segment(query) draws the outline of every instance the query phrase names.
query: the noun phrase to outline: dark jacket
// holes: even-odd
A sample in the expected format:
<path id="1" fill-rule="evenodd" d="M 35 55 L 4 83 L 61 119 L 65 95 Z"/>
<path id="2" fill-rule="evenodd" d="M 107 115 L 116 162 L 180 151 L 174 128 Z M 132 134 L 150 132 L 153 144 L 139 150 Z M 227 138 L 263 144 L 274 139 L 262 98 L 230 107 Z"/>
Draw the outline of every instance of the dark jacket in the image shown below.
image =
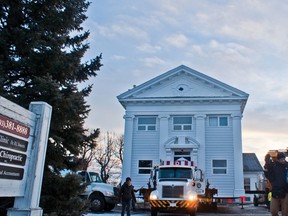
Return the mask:
<path id="1" fill-rule="evenodd" d="M 133 185 L 127 186 L 129 185 L 125 182 L 121 187 L 120 192 L 120 199 L 123 201 L 129 201 L 133 199 L 133 201 L 137 202 L 136 201 L 136 198 L 134 193 L 134 189 Z"/>
<path id="2" fill-rule="evenodd" d="M 271 162 L 267 164 L 264 165 L 265 170 L 264 172 L 265 176 L 270 182 L 272 186 L 272 196 L 276 198 L 284 198 L 286 193 L 288 193 L 288 185 L 286 181 L 286 177 L 288 169 L 287 161 L 285 164 L 282 164 L 276 161 L 277 162 Z"/>

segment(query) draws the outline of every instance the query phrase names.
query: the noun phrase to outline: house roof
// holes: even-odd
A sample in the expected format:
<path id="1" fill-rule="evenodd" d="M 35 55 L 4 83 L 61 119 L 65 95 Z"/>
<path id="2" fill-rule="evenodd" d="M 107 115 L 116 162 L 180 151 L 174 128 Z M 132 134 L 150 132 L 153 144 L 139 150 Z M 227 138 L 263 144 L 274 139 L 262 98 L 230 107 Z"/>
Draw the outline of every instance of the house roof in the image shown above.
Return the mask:
<path id="1" fill-rule="evenodd" d="M 161 103 L 170 102 L 188 102 L 199 103 L 215 101 L 221 101 L 222 103 L 226 101 L 234 101 L 240 103 L 242 112 L 243 112 L 245 106 L 249 95 L 246 93 L 240 90 L 199 72 L 184 65 L 181 65 L 173 69 L 137 86 L 117 96 L 118 100 L 125 109 L 128 104 L 135 103 L 156 103 L 161 101 Z"/>
<path id="2" fill-rule="evenodd" d="M 263 170 L 263 169 L 255 153 L 243 153 L 243 171 L 246 172 L 262 172 Z"/>

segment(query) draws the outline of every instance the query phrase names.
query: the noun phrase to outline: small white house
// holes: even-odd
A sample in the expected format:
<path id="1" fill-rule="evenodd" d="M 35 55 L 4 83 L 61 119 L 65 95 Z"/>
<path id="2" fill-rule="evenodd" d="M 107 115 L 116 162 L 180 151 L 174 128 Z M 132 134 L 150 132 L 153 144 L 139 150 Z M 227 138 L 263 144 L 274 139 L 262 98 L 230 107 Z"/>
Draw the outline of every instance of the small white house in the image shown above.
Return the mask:
<path id="1" fill-rule="evenodd" d="M 159 165 L 163 161 L 174 161 L 182 157 L 193 162 L 195 166 L 202 169 L 209 180 L 210 188 L 218 188 L 218 197 L 237 197 L 245 195 L 244 188 L 241 123 L 243 112 L 249 95 L 242 91 L 185 66 L 182 65 L 150 80 L 121 94 L 117 97 L 125 110 L 124 155 L 122 174 L 122 181 L 129 175 L 132 179 L 134 188 L 147 187 L 150 169 L 155 165 Z"/>
<path id="2" fill-rule="evenodd" d="M 255 153 L 243 153 L 243 161 L 244 181 L 244 188 L 247 193 L 245 194 L 247 203 L 248 202 L 253 202 L 253 200 L 254 194 L 248 192 L 255 191 L 265 191 L 265 189 L 264 174 L 263 169 Z M 259 193 L 255 195 L 259 196 Z"/>

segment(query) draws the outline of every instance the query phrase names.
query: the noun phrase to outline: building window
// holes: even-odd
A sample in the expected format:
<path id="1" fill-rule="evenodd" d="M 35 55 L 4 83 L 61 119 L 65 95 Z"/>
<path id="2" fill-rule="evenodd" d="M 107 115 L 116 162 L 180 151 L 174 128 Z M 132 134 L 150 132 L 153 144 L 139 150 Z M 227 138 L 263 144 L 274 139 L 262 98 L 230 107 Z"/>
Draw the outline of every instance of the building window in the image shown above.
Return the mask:
<path id="1" fill-rule="evenodd" d="M 145 131 L 155 131 L 156 129 L 156 117 L 138 117 L 138 130 Z"/>
<path id="2" fill-rule="evenodd" d="M 213 160 L 212 163 L 213 174 L 227 174 L 227 160 Z"/>
<path id="3" fill-rule="evenodd" d="M 244 190 L 246 191 L 250 191 L 250 178 L 244 178 Z"/>
<path id="4" fill-rule="evenodd" d="M 228 117 L 226 116 L 210 116 L 209 119 L 209 126 L 228 126 Z"/>
<path id="5" fill-rule="evenodd" d="M 176 117 L 177 116 L 173 117 L 173 130 L 179 131 L 183 131 L 192 130 L 192 117 L 186 116 L 178 116 Z"/>
<path id="6" fill-rule="evenodd" d="M 152 162 L 153 164 L 152 160 L 139 160 L 138 165 L 138 174 L 150 174 L 150 170 L 152 169 Z"/>

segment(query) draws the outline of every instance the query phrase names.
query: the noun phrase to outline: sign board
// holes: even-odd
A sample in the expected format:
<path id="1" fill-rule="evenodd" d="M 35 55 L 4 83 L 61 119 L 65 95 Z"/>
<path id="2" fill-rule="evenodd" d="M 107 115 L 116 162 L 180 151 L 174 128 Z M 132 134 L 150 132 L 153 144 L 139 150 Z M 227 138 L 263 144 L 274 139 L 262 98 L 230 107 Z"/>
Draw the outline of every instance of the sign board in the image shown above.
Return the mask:
<path id="1" fill-rule="evenodd" d="M 34 129 L 36 118 L 36 114 L 33 113 L 1 97 L 0 110 L 0 186 L 1 196 L 10 197 L 24 196 L 25 190 L 25 183 L 27 180 L 27 172 L 30 161 L 25 160 L 30 157 L 31 145 L 33 141 L 33 137 L 29 135 L 35 131 Z"/>
<path id="2" fill-rule="evenodd" d="M 0 115 L 0 130 L 6 131 L 11 133 L 15 135 L 22 136 L 20 137 L 28 138 L 30 134 L 30 127 L 18 122 L 13 120 L 13 119 L 6 117 L 2 115 Z"/>
<path id="3" fill-rule="evenodd" d="M 0 197 L 15 197 L 14 206 L 13 208 L 8 210 L 8 215 L 18 216 L 19 215 L 42 215 L 42 210 L 39 206 L 40 195 L 42 183 L 44 165 L 46 153 L 52 108 L 51 106 L 44 102 L 32 102 L 28 110 L 0 96 L 0 192 Z"/>

